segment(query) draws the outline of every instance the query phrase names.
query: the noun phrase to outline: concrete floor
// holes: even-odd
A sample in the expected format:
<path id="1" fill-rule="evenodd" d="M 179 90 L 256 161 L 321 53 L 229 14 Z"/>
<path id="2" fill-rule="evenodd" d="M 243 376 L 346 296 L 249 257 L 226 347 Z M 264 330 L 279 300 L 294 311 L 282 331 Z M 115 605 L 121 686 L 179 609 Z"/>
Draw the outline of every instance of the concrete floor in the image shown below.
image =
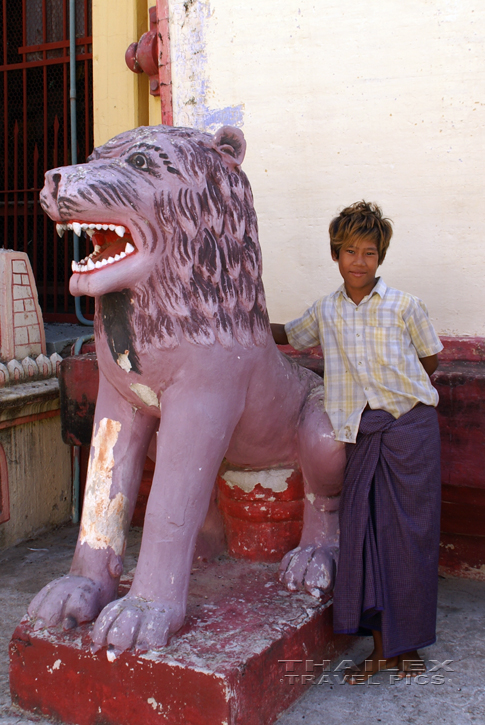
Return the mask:
<path id="1" fill-rule="evenodd" d="M 278 720 L 278 725 L 338 725 L 364 722 L 370 724 L 391 723 L 464 725 L 468 723 L 485 724 L 485 689 L 483 683 L 485 675 L 485 583 L 453 578 L 440 579 L 438 618 L 438 642 L 424 652 L 425 659 L 435 661 L 428 665 L 429 669 L 447 660 L 452 660 L 445 666 L 453 671 L 441 668 L 429 673 L 421 682 L 390 682 L 389 672 L 373 677 L 373 684 L 352 687 L 338 682 L 340 678 L 333 662 L 327 678 L 309 689 L 304 696 Z M 44 723 L 49 721 L 15 711 L 11 706 L 8 683 L 8 645 L 11 635 L 32 597 L 44 584 L 68 571 L 77 535 L 77 527 L 67 526 L 57 531 L 19 545 L 0 554 L 0 720 L 4 725 L 26 725 L 33 722 Z M 369 649 L 368 640 L 356 640 L 356 644 L 346 656 L 356 661 L 364 658 Z M 139 535 L 135 532 L 127 551 L 126 570 L 135 566 Z M 288 683 L 288 688 L 302 685 Z"/>

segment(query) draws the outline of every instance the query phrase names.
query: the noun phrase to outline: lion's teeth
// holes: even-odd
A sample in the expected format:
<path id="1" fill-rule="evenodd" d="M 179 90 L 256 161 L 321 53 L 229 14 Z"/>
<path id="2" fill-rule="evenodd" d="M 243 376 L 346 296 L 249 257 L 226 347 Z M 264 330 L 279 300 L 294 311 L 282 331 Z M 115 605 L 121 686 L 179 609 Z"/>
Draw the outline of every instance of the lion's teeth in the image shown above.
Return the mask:
<path id="1" fill-rule="evenodd" d="M 136 250 L 130 242 L 127 242 L 127 243 L 124 250 L 127 255 L 132 253 Z"/>
<path id="2" fill-rule="evenodd" d="M 89 224 L 83 223 L 81 224 L 81 228 L 84 232 L 87 229 L 88 225 Z"/>
<path id="3" fill-rule="evenodd" d="M 108 227 L 110 231 L 114 231 L 115 229 L 115 225 L 113 224 L 109 224 Z"/>
<path id="4" fill-rule="evenodd" d="M 109 264 L 112 264 L 114 262 L 114 258 L 110 256 L 107 261 L 108 261 Z"/>
<path id="5" fill-rule="evenodd" d="M 101 250 L 101 246 L 99 245 L 95 245 L 94 248 L 94 252 L 97 253 Z"/>
<path id="6" fill-rule="evenodd" d="M 62 237 L 67 228 L 67 225 L 63 224 L 56 224 L 56 230 L 59 237 Z"/>
<path id="7" fill-rule="evenodd" d="M 126 230 L 125 229 L 123 226 L 119 225 L 120 226 L 116 226 L 114 230 L 116 233 L 120 238 L 123 238 Z"/>
<path id="8" fill-rule="evenodd" d="M 88 271 L 89 270 L 91 270 L 95 268 L 95 266 L 91 258 L 89 258 L 87 264 Z"/>
<path id="9" fill-rule="evenodd" d="M 77 222 L 73 222 L 72 225 L 72 229 L 74 233 L 78 236 L 82 235 L 81 234 L 81 224 Z"/>
<path id="10" fill-rule="evenodd" d="M 97 261 L 94 266 L 98 269 L 102 267 L 103 266 L 101 262 L 99 261 Z"/>
<path id="11" fill-rule="evenodd" d="M 105 259 L 103 259 L 102 261 L 101 259 L 101 264 L 102 266 L 106 266 L 108 263 L 109 262 Z"/>
<path id="12" fill-rule="evenodd" d="M 119 254 L 116 254 L 114 258 L 115 261 L 119 261 L 121 257 L 120 256 Z"/>
<path id="13" fill-rule="evenodd" d="M 101 224 L 97 224 L 95 225 L 94 225 L 97 230 L 101 230 L 103 229 L 103 225 Z"/>
<path id="14" fill-rule="evenodd" d="M 123 252 L 125 251 L 121 252 L 119 256 L 121 259 L 126 257 L 127 256 L 125 252 Z"/>
<path id="15" fill-rule="evenodd" d="M 107 224 L 103 224 L 102 227 L 103 230 L 107 230 L 109 229 L 109 225 Z"/>
<path id="16" fill-rule="evenodd" d="M 73 272 L 76 272 L 77 270 L 77 263 L 73 260 L 71 264 L 71 268 Z"/>
<path id="17" fill-rule="evenodd" d="M 88 228 L 86 229 L 86 233 L 91 239 L 94 234 L 94 229 L 92 228 Z"/>

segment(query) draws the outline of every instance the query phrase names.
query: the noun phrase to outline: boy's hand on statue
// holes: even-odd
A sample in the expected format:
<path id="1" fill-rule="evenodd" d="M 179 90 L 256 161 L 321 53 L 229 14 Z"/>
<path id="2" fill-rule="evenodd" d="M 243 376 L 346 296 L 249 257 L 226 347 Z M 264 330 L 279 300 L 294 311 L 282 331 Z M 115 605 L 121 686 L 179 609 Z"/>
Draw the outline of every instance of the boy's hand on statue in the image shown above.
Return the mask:
<path id="1" fill-rule="evenodd" d="M 80 624 L 91 621 L 96 618 L 103 606 L 101 586 L 89 578 L 80 576 L 68 575 L 55 580 L 46 585 L 34 598 L 28 608 L 28 614 L 34 622 L 34 630 L 52 627 L 62 624 L 64 629 L 70 629 Z"/>
<path id="2" fill-rule="evenodd" d="M 178 610 L 175 604 L 163 602 L 148 601 L 138 597 L 128 595 L 107 605 L 96 621 L 92 635 L 92 643 L 91 650 L 94 654 L 104 646 L 108 646 L 107 659 L 114 659 L 124 651 L 133 649 L 138 653 L 146 652 L 150 649 L 163 646 L 168 642 L 168 637 L 179 629 L 183 623 L 185 612 Z"/>
<path id="3" fill-rule="evenodd" d="M 314 597 L 318 597 L 330 591 L 333 587 L 335 575 L 335 552 L 330 548 L 312 545 L 297 547 L 286 554 L 280 565 L 279 579 L 290 591 L 305 590 Z"/>

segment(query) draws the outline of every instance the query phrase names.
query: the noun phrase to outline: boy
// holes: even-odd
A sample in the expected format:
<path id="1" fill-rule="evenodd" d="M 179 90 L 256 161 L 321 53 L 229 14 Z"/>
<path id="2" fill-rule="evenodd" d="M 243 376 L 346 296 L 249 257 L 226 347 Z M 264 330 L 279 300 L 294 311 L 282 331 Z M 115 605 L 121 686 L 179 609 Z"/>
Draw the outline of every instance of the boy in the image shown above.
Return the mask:
<path id="1" fill-rule="evenodd" d="M 416 651 L 435 642 L 440 514 L 440 442 L 436 411 L 439 396 L 428 378 L 438 366 L 437 354 L 443 347 L 430 322 L 424 305 L 417 297 L 389 288 L 375 272 L 384 260 L 392 234 L 392 227 L 378 206 L 361 201 L 346 208 L 331 223 L 329 229 L 332 260 L 337 261 L 344 283 L 336 292 L 315 302 L 300 318 L 284 325 L 271 325 L 275 341 L 279 344 L 289 343 L 298 350 L 321 344 L 324 356 L 325 409 L 333 425 L 336 439 L 347 444 L 347 462 L 339 512 L 340 530 L 340 554 L 334 594 L 334 630 L 338 633 L 374 634 L 374 652 L 347 680 L 352 684 L 364 681 L 380 670 L 398 668 L 400 677 L 423 673 L 426 667 Z"/>

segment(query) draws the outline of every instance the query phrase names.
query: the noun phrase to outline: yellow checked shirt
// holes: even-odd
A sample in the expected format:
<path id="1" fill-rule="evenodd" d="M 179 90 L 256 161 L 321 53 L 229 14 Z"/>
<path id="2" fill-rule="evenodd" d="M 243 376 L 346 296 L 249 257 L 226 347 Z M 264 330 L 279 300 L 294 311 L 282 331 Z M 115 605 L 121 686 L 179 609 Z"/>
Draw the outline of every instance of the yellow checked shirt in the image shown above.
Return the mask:
<path id="1" fill-rule="evenodd" d="M 392 414 L 396 419 L 410 410 L 419 402 L 432 406 L 438 404 L 438 394 L 419 360 L 438 353 L 443 347 L 430 321 L 424 303 L 414 296 L 388 287 L 380 277 L 371 293 L 357 305 L 347 296 L 344 284 L 336 292 L 317 301 L 298 319 L 286 324 L 285 328 L 290 344 L 300 350 L 321 344 L 324 358 L 325 409 L 333 425 L 336 440 L 355 443 L 362 413 L 368 402 L 371 409 L 382 409 Z"/>

